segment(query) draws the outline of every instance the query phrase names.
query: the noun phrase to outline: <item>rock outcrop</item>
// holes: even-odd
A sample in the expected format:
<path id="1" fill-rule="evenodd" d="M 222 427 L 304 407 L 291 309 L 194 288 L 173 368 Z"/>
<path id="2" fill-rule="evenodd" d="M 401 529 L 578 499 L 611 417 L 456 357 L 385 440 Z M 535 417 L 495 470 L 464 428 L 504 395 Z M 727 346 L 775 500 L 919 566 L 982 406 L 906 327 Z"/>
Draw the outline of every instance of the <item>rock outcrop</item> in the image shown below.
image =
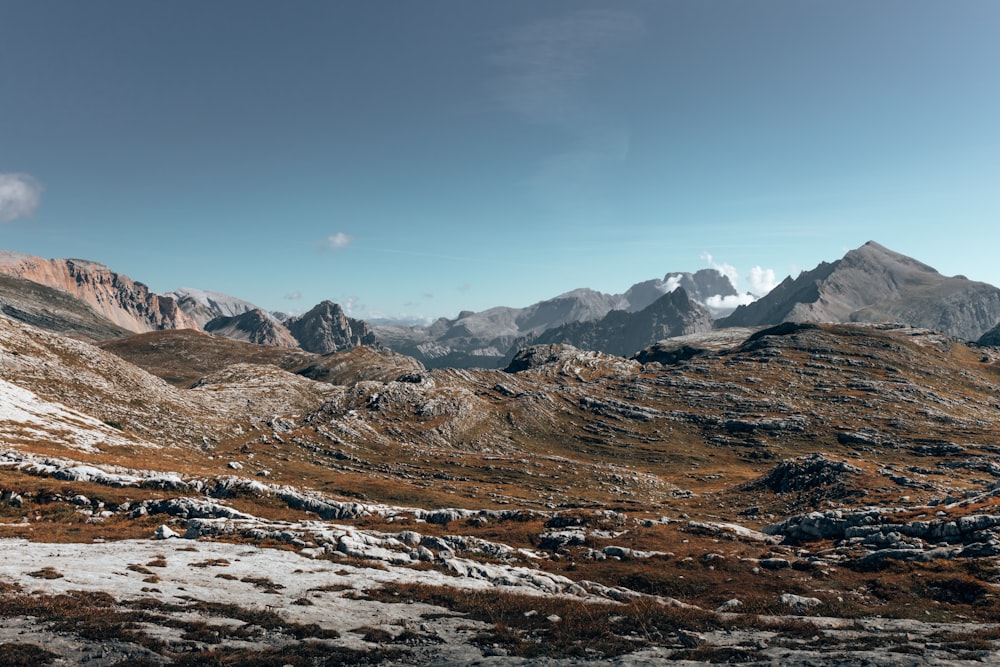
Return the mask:
<path id="1" fill-rule="evenodd" d="M 994 327 L 981 336 L 977 342 L 979 345 L 986 346 L 993 346 L 995 347 L 1000 346 L 1000 324 Z"/>
<path id="2" fill-rule="evenodd" d="M 376 348 L 381 346 L 373 331 L 365 321 L 348 317 L 339 305 L 327 300 L 322 302 L 302 316 L 291 318 L 285 321 L 286 327 L 302 349 L 319 354 L 326 354 L 354 348 L 363 345 Z"/>
<path id="3" fill-rule="evenodd" d="M 21 278 L 63 291 L 83 302 L 117 326 L 133 332 L 143 332 L 161 329 L 198 328 L 197 322 L 181 310 L 171 297 L 155 295 L 145 285 L 95 262 L 76 259 L 47 259 L 9 252 L 0 252 L 0 273 Z"/>
<path id="4" fill-rule="evenodd" d="M 927 265 L 887 249 L 874 242 L 869 242 L 832 263 L 824 263 L 794 279 L 789 277 L 767 295 L 754 303 L 739 308 L 731 315 L 718 321 L 717 326 L 759 326 L 791 321 L 836 322 L 895 322 L 937 330 L 968 340 L 976 340 L 1000 320 L 1000 288 L 969 280 L 962 276 L 946 277 Z"/>

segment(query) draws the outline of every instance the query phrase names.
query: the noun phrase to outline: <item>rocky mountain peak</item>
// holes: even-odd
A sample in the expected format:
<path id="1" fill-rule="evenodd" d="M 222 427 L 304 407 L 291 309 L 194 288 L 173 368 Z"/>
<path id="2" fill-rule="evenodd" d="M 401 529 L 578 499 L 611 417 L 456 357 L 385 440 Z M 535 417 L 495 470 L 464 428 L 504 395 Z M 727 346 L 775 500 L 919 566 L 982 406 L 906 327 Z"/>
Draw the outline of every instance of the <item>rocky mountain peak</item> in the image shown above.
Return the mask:
<path id="1" fill-rule="evenodd" d="M 791 321 L 836 322 L 897 322 L 936 330 L 969 340 L 975 340 L 1000 320 L 1000 289 L 959 276 L 947 277 L 925 264 L 870 241 L 831 264 L 823 263 L 793 279 L 789 276 L 774 290 L 756 302 L 739 308 L 731 315 L 718 321 L 718 326 L 759 326 Z"/>
<path id="2" fill-rule="evenodd" d="M 703 269 L 693 273 L 687 272 L 675 272 L 667 273 L 662 280 L 656 279 L 635 284 L 625 292 L 624 297 L 627 302 L 629 312 L 637 312 L 647 307 L 665 294 L 680 288 L 684 289 L 689 298 L 702 304 L 706 303 L 710 297 L 723 297 L 736 296 L 738 293 L 729 278 L 716 269 Z"/>
<path id="3" fill-rule="evenodd" d="M 320 354 L 326 354 L 363 345 L 377 348 L 381 347 L 373 331 L 365 321 L 348 317 L 340 305 L 328 300 L 324 300 L 302 316 L 288 319 L 284 324 L 303 350 Z"/>

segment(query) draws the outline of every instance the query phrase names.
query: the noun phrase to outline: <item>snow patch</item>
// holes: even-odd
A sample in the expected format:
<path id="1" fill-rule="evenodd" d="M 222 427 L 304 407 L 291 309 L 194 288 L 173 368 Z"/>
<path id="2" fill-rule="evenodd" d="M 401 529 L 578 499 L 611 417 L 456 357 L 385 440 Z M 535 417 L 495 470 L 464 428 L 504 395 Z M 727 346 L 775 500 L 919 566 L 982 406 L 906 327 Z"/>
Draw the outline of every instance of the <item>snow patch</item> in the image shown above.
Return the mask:
<path id="1" fill-rule="evenodd" d="M 0 378 L 0 439 L 10 443 L 42 440 L 88 452 L 100 452 L 99 445 L 130 445 L 155 446 L 148 442 L 125 437 L 118 431 L 100 420 L 57 403 L 42 398 L 32 392 Z"/>

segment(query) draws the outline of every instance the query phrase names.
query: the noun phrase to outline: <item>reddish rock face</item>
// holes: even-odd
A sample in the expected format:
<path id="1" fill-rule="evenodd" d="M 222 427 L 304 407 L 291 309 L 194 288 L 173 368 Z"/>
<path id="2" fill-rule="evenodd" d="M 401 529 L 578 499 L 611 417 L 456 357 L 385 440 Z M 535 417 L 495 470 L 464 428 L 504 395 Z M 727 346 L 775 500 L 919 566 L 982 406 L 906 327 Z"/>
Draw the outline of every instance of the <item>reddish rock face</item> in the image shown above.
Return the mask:
<path id="1" fill-rule="evenodd" d="M 199 328 L 195 320 L 180 310 L 172 298 L 151 293 L 147 286 L 98 263 L 74 259 L 46 259 L 7 252 L 0 260 L 0 272 L 61 290 L 84 302 L 113 323 L 130 331 L 141 332 L 164 329 Z"/>

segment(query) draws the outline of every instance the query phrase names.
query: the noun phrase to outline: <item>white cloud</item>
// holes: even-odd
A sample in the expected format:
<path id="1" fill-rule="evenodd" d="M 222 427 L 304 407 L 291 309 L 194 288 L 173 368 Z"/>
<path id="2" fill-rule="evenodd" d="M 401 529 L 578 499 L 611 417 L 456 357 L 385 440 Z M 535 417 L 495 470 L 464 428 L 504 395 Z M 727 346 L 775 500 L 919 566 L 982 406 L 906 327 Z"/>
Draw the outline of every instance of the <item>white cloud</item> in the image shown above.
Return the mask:
<path id="1" fill-rule="evenodd" d="M 724 263 L 716 263 L 710 253 L 706 252 L 701 255 L 701 258 L 722 274 L 728 278 L 735 288 L 738 286 L 739 280 L 739 272 L 734 266 Z"/>
<path id="2" fill-rule="evenodd" d="M 334 234 L 327 237 L 321 242 L 322 248 L 329 250 L 339 250 L 347 247 L 354 241 L 354 237 L 347 234 L 341 231 L 339 231 Z"/>
<path id="3" fill-rule="evenodd" d="M 42 190 L 41 185 L 30 175 L 22 173 L 0 173 L 0 224 L 8 223 L 20 218 L 32 216 L 40 203 Z"/>
<path id="4" fill-rule="evenodd" d="M 358 297 L 353 295 L 342 298 L 340 305 L 346 314 L 350 316 L 360 304 Z"/>
<path id="5" fill-rule="evenodd" d="M 681 281 L 681 276 L 675 275 L 670 277 L 658 288 L 664 293 L 671 293 L 677 289 L 680 285 Z"/>
<path id="6" fill-rule="evenodd" d="M 301 292 L 297 290 L 286 294 L 284 297 L 287 300 L 298 300 L 302 298 Z"/>
<path id="7" fill-rule="evenodd" d="M 501 107 L 527 122 L 555 126 L 562 130 L 567 142 L 561 149 L 541 159 L 531 182 L 541 200 L 565 214 L 589 206 L 608 170 L 622 162 L 630 152 L 631 130 L 608 120 L 598 111 L 611 93 L 600 89 L 615 61 L 608 58 L 617 48 L 626 47 L 642 36 L 644 27 L 640 15 L 615 9 L 581 9 L 553 18 L 524 25 L 506 35 L 491 62 L 498 68 L 492 91 Z"/>
<path id="8" fill-rule="evenodd" d="M 750 289 L 742 294 L 725 296 L 721 295 L 715 295 L 707 298 L 704 304 L 715 318 L 724 317 L 741 305 L 747 305 L 766 295 L 777 285 L 774 269 L 766 269 L 756 264 L 746 277 Z M 729 279 L 734 288 L 739 292 L 741 283 L 739 272 L 735 267 L 729 264 L 716 262 L 711 253 L 705 252 L 700 256 L 703 260 Z"/>
<path id="9" fill-rule="evenodd" d="M 711 311 L 730 311 L 734 310 L 741 305 L 747 305 L 755 301 L 756 297 L 749 293 L 745 293 L 741 295 L 730 295 L 726 296 L 718 295 L 714 295 L 707 298 L 705 304 Z"/>
<path id="10" fill-rule="evenodd" d="M 754 266 L 751 270 L 748 279 L 750 286 L 749 291 L 758 297 L 762 297 L 774 289 L 777 284 L 775 273 L 773 269 L 764 269 L 759 266 Z"/>

